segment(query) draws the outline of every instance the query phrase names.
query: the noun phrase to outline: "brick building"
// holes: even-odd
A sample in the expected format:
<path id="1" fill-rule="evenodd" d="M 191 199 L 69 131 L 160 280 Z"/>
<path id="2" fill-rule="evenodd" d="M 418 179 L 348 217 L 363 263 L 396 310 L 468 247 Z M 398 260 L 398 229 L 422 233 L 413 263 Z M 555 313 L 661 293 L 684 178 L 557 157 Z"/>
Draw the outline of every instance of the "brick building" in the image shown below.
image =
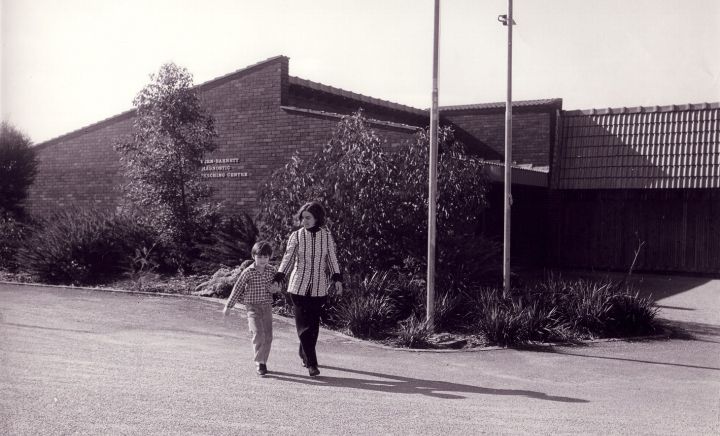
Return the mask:
<path id="1" fill-rule="evenodd" d="M 561 98 L 513 102 L 513 166 L 512 251 L 514 264 L 628 270 L 638 240 L 646 243 L 636 266 L 641 270 L 720 273 L 720 110 L 717 103 L 656 108 L 627 108 L 584 111 L 563 111 Z M 207 159 L 204 175 L 229 210 L 254 212 L 258 190 L 268 176 L 295 152 L 309 156 L 324 146 L 341 117 L 362 108 L 376 132 L 395 148 L 429 123 L 429 112 L 290 76 L 288 57 L 278 56 L 196 86 L 199 96 L 216 123 L 218 148 Z M 119 202 L 122 179 L 113 142 L 131 133 L 134 111 L 128 111 L 38 145 L 39 169 L 27 203 L 30 212 L 41 216 L 65 206 L 74 205 L 96 208 L 112 208 Z M 474 154 L 486 159 L 485 172 L 492 183 L 488 196 L 491 208 L 484 216 L 487 234 L 502 234 L 502 197 L 505 103 L 440 107 L 441 123 L 449 125 Z"/>
<path id="2" fill-rule="evenodd" d="M 228 209 L 252 212 L 255 208 L 258 189 L 274 169 L 284 164 L 294 152 L 310 155 L 320 149 L 328 140 L 334 127 L 342 116 L 362 108 L 376 131 L 391 147 L 399 145 L 429 123 L 430 112 L 343 90 L 289 75 L 289 58 L 278 56 L 196 86 L 203 105 L 214 118 L 218 134 L 216 150 L 208 156 L 204 173 L 219 199 L 224 200 Z M 97 208 L 112 208 L 118 201 L 123 178 L 120 172 L 119 157 L 112 147 L 115 141 L 131 133 L 134 114 L 131 110 L 53 139 L 36 146 L 40 162 L 35 183 L 30 190 L 27 206 L 31 213 L 45 215 L 60 207 L 74 205 Z M 540 165 L 540 171 L 531 172 L 545 184 L 555 113 L 561 107 L 561 100 L 517 102 L 519 114 L 515 124 L 515 140 L 518 146 L 515 157 L 518 163 Z M 504 127 L 504 104 L 443 108 L 443 123 L 454 125 L 460 138 L 468 144 L 476 154 L 487 159 L 501 159 Z M 513 171 L 529 173 L 527 168 L 518 167 Z"/>

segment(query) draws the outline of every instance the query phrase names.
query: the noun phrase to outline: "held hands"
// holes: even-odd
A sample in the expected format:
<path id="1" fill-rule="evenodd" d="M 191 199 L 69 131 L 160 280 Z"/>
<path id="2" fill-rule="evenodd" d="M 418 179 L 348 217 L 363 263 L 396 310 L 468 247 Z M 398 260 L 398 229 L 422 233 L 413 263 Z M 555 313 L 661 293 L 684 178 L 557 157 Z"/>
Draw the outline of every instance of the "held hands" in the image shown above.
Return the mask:
<path id="1" fill-rule="evenodd" d="M 341 296 L 343 294 L 343 290 L 342 283 L 338 281 L 329 284 L 326 293 L 329 295 Z"/>
<path id="2" fill-rule="evenodd" d="M 342 282 L 336 282 L 335 285 L 335 294 L 339 296 L 341 296 L 343 293 L 343 287 Z"/>
<path id="3" fill-rule="evenodd" d="M 275 294 L 279 293 L 281 292 L 281 288 L 279 283 L 277 282 L 273 282 L 270 288 L 272 293 Z"/>

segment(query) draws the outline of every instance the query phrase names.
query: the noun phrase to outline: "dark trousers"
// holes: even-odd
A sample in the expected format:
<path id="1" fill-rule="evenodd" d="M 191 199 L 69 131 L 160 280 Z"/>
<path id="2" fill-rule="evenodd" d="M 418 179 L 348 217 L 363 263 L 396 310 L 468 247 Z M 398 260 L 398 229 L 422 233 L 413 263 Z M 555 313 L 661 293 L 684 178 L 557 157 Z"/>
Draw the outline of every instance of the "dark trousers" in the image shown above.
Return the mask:
<path id="1" fill-rule="evenodd" d="M 324 305 L 328 297 L 307 297 L 294 294 L 290 294 L 294 306 L 296 329 L 300 341 L 299 350 L 299 354 L 302 360 L 306 362 L 307 366 L 318 366 L 316 351 L 315 349 L 319 333 L 320 318 L 323 305 Z"/>

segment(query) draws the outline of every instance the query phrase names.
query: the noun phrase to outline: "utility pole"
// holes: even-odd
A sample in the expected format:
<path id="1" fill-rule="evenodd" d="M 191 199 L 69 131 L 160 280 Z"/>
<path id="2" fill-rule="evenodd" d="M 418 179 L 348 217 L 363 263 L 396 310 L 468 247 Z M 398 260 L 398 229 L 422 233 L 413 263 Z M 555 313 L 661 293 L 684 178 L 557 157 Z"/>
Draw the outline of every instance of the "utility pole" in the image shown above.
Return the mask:
<path id="1" fill-rule="evenodd" d="M 511 187 L 512 153 L 512 28 L 515 23 L 513 20 L 513 0 L 508 0 L 508 11 L 507 15 L 498 16 L 498 20 L 507 27 L 507 89 L 505 119 L 505 153 L 504 196 L 504 223 L 503 254 L 503 284 L 504 294 L 508 296 L 510 289 L 510 276 L 511 272 L 510 263 L 511 233 L 511 208 L 512 204 Z"/>
<path id="2" fill-rule="evenodd" d="M 433 56 L 432 104 L 430 116 L 430 139 L 429 162 L 429 186 L 428 209 L 428 244 L 427 267 L 427 283 L 426 322 L 431 331 L 434 330 L 435 276 L 436 236 L 436 215 L 437 181 L 438 135 L 438 65 L 440 0 L 434 0 L 434 23 Z"/>

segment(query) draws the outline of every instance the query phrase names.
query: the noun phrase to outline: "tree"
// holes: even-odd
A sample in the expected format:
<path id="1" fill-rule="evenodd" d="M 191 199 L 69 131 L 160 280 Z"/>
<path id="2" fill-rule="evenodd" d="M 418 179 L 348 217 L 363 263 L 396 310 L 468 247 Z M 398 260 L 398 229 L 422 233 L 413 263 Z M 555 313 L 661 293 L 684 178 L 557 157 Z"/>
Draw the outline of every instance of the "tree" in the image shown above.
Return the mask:
<path id="1" fill-rule="evenodd" d="M 124 190 L 132 204 L 145 211 L 150 223 L 167 242 L 173 243 L 187 253 L 194 235 L 207 215 L 213 211 L 208 200 L 211 194 L 210 188 L 202 181 L 201 170 L 204 154 L 215 149 L 214 139 L 216 134 L 212 117 L 205 112 L 193 87 L 191 74 L 185 69 L 172 63 L 162 65 L 157 75 L 151 75 L 151 82 L 140 91 L 134 100 L 136 114 L 132 139 L 114 145 L 121 156 L 120 162 L 128 181 Z"/>
<path id="2" fill-rule="evenodd" d="M 30 139 L 23 133 L 4 120 L 0 127 L 0 212 L 13 214 L 17 215 L 22 212 L 22 203 L 27 198 L 28 189 L 32 184 L 37 171 L 37 159 Z"/>
<path id="3" fill-rule="evenodd" d="M 323 149 L 310 159 L 303 159 L 298 155 L 293 156 L 288 164 L 274 173 L 260 192 L 259 224 L 262 234 L 280 244 L 293 227 L 292 215 L 306 201 L 316 199 L 327 205 L 332 219 L 332 230 L 338 242 L 339 256 L 349 272 L 362 272 L 393 267 L 408 268 L 416 272 L 424 266 L 427 247 L 427 194 L 429 136 L 427 130 L 420 130 L 412 140 L 390 153 L 369 126 L 363 114 L 359 112 L 341 119 L 334 131 L 332 138 Z M 438 225 L 439 271 L 453 276 L 457 270 L 475 276 L 483 271 L 468 271 L 464 264 L 475 260 L 460 258 L 473 255 L 474 248 L 496 255 L 496 249 L 478 236 L 479 224 L 486 205 L 485 195 L 487 184 L 478 161 L 466 155 L 462 145 L 455 140 L 451 128 L 442 128 L 439 136 Z"/>

